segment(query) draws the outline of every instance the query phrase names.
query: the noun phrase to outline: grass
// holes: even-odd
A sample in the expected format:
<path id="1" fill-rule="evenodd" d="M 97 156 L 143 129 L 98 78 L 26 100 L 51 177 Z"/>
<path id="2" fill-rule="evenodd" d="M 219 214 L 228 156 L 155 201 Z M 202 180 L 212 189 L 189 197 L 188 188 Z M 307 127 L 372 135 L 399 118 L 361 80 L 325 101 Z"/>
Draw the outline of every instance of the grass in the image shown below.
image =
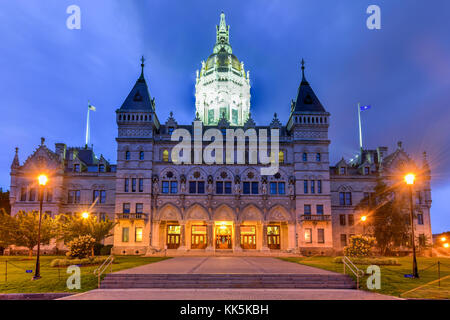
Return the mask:
<path id="1" fill-rule="evenodd" d="M 53 259 L 66 257 L 60 256 L 41 256 L 40 260 L 41 268 L 41 279 L 33 281 L 31 280 L 33 273 L 26 273 L 26 270 L 33 270 L 34 273 L 36 258 L 34 256 L 31 260 L 28 256 L 0 256 L 0 293 L 34 293 L 57 292 L 69 292 L 74 293 L 87 291 L 97 288 L 97 277 L 92 272 L 98 267 L 97 265 L 81 267 L 81 289 L 77 290 L 69 290 L 66 285 L 66 281 L 70 275 L 66 273 L 67 267 L 51 267 L 50 264 Z M 168 258 L 162 257 L 121 256 L 115 256 L 115 261 L 113 265 L 113 272 L 163 260 Z M 5 277 L 6 263 L 7 265 L 7 280 Z"/>
<path id="2" fill-rule="evenodd" d="M 360 283 L 361 289 L 394 296 L 398 296 L 410 290 L 438 279 L 438 273 L 437 262 L 440 261 L 440 270 L 441 278 L 450 275 L 450 258 L 435 258 L 417 257 L 420 278 L 417 279 L 407 278 L 403 275 L 412 273 L 412 257 L 394 257 L 398 261 L 400 265 L 380 266 L 381 272 L 381 290 L 368 290 L 366 283 L 368 276 L 364 276 Z M 439 288 L 438 283 L 429 285 L 400 297 L 404 298 L 435 299 L 450 299 L 450 277 L 442 280 Z M 343 264 L 334 263 L 334 257 L 292 257 L 280 259 L 292 262 L 306 265 L 340 273 L 343 273 Z M 366 271 L 368 265 L 357 265 L 358 268 Z"/>

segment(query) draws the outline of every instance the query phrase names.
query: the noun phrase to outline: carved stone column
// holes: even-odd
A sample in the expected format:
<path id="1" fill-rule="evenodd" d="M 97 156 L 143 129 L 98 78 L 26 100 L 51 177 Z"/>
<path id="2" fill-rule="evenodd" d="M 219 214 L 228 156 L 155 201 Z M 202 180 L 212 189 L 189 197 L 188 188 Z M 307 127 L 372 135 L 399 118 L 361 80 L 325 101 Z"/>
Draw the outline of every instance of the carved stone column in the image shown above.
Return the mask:
<path id="1" fill-rule="evenodd" d="M 242 251 L 241 242 L 241 237 L 240 226 L 241 226 L 239 222 L 238 221 L 235 225 L 235 236 L 234 247 L 234 251 Z"/>
<path id="2" fill-rule="evenodd" d="M 269 251 L 269 249 L 267 245 L 267 223 L 265 222 L 263 222 L 262 235 L 262 246 L 261 251 Z"/>
<path id="3" fill-rule="evenodd" d="M 206 251 L 213 251 L 214 249 L 213 242 L 214 244 L 213 239 L 214 235 L 213 234 L 213 221 L 208 221 L 207 224 L 207 246 Z"/>
<path id="4" fill-rule="evenodd" d="M 177 249 L 180 250 L 185 251 L 186 249 L 186 222 L 184 221 L 180 221 L 180 247 Z"/>

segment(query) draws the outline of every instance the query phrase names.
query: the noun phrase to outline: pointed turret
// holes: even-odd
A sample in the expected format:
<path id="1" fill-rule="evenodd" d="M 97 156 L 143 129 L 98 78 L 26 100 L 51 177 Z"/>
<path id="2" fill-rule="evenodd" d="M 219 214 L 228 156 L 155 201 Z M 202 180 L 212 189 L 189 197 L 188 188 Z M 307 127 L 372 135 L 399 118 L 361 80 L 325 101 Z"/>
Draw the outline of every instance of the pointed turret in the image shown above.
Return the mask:
<path id="1" fill-rule="evenodd" d="M 305 77 L 305 63 L 303 58 L 301 62 L 302 66 L 301 68 L 302 72 L 302 79 L 298 91 L 296 101 L 294 102 L 294 106 L 293 111 L 296 112 L 326 112 L 326 111 L 312 89 Z"/>
<path id="2" fill-rule="evenodd" d="M 221 50 L 225 50 L 226 52 L 231 54 L 232 50 L 231 46 L 229 42 L 229 29 L 230 27 L 226 25 L 225 16 L 224 12 L 223 11 L 220 16 L 220 22 L 218 26 L 216 26 L 217 30 L 216 37 L 216 43 L 214 47 L 214 53 L 217 53 L 221 51 Z"/>
<path id="3" fill-rule="evenodd" d="M 302 58 L 301 64 L 302 78 L 298 90 L 296 99 L 292 100 L 290 108 L 291 111 L 289 120 L 287 124 L 287 128 L 290 132 L 294 126 L 301 127 L 306 130 L 305 132 L 307 135 L 313 131 L 310 130 L 312 126 L 316 127 L 319 131 L 324 132 L 324 130 L 328 128 L 329 122 L 329 114 L 325 109 L 315 94 L 305 76 L 305 63 Z"/>
<path id="4" fill-rule="evenodd" d="M 20 167 L 20 165 L 18 153 L 19 148 L 17 146 L 15 149 L 15 155 L 13 161 L 11 165 L 11 169 L 15 169 L 19 167 Z"/>
<path id="5" fill-rule="evenodd" d="M 136 82 L 134 86 L 121 106 L 120 111 L 155 111 L 154 99 L 151 98 L 147 84 L 144 76 L 144 72 L 145 60 L 143 56 L 141 59 L 141 72 L 140 76 Z"/>

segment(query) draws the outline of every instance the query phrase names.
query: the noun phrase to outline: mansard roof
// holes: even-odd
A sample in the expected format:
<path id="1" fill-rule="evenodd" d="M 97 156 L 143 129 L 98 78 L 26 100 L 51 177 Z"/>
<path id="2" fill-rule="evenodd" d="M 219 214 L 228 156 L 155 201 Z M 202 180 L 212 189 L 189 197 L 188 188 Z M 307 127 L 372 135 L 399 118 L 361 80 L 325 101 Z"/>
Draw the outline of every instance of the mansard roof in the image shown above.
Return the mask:
<path id="1" fill-rule="evenodd" d="M 141 70 L 141 74 L 137 81 L 120 108 L 120 111 L 139 111 L 154 112 L 155 110 L 154 101 L 151 97 L 149 91 L 144 75 L 144 58 L 142 58 Z"/>
<path id="2" fill-rule="evenodd" d="M 327 112 L 323 106 L 315 94 L 308 81 L 306 80 L 304 72 L 305 67 L 304 66 L 304 61 L 302 58 L 302 79 L 300 85 L 298 89 L 297 97 L 294 103 L 293 112 Z"/>

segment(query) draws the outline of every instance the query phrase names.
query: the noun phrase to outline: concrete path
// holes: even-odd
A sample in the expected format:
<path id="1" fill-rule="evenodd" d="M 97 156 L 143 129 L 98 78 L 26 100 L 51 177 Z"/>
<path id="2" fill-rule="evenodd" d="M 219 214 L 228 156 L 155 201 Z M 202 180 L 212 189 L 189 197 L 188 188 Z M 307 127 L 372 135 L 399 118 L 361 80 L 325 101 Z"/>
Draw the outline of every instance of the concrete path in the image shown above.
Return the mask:
<path id="1" fill-rule="evenodd" d="M 97 289 L 91 291 L 66 297 L 58 300 L 397 300 L 400 298 L 359 290 L 335 289 Z"/>
<path id="2" fill-rule="evenodd" d="M 158 262 L 120 271 L 116 273 L 123 274 L 185 274 L 189 273 L 200 274 L 218 274 L 222 273 L 231 274 L 288 274 L 296 273 L 307 274 L 333 274 L 333 272 L 320 269 L 269 257 L 176 257 Z"/>

